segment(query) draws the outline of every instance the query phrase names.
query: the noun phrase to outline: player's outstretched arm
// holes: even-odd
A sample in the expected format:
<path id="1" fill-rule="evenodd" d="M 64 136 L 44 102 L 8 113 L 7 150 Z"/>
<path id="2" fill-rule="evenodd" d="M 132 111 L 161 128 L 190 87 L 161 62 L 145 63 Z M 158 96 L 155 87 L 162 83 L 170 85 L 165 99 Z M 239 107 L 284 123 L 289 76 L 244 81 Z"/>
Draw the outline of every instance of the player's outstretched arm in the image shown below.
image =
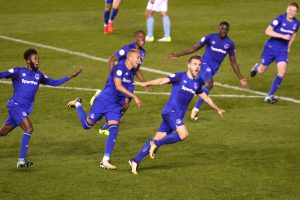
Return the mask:
<path id="1" fill-rule="evenodd" d="M 225 110 L 222 109 L 217 106 L 213 101 L 206 93 L 202 92 L 203 93 L 199 94 L 199 98 L 200 97 L 211 107 L 216 110 L 221 117 L 223 117 Z"/>
<path id="2" fill-rule="evenodd" d="M 146 81 L 140 69 L 139 68 L 136 72 L 136 74 L 135 74 L 139 81 L 143 82 L 147 82 Z M 147 86 L 149 87 L 145 87 L 146 92 L 148 92 L 152 91 L 152 90 L 151 86 Z"/>
<path id="3" fill-rule="evenodd" d="M 275 32 L 273 27 L 270 25 L 269 25 L 265 31 L 265 34 L 270 37 L 281 38 L 285 40 L 289 40 L 287 41 L 291 40 L 291 38 L 292 36 L 288 34 L 286 35 Z"/>
<path id="4" fill-rule="evenodd" d="M 81 67 L 72 74 L 66 77 L 56 80 L 50 78 L 44 75 L 44 77 L 42 79 L 41 83 L 45 85 L 55 86 L 53 87 L 55 87 L 63 84 L 71 79 L 76 77 L 82 72 L 83 68 L 84 67 Z"/>
<path id="5" fill-rule="evenodd" d="M 236 58 L 233 54 L 232 56 L 229 56 L 230 62 L 233 70 L 240 81 L 241 84 L 244 89 L 249 89 L 249 87 L 247 79 L 241 74 L 239 65 L 237 63 Z"/>
<path id="6" fill-rule="evenodd" d="M 132 97 L 135 101 L 139 108 L 141 108 L 143 106 L 142 101 L 138 98 L 139 97 L 135 95 L 126 89 L 122 84 L 122 80 L 118 78 L 114 78 L 114 81 L 116 89 L 121 92 L 127 96 Z"/>
<path id="7" fill-rule="evenodd" d="M 83 70 L 83 67 L 82 66 L 72 74 L 69 76 L 69 80 L 70 79 L 77 77 Z"/>
<path id="8" fill-rule="evenodd" d="M 143 87 L 155 86 L 162 85 L 166 84 L 170 82 L 170 79 L 167 77 L 162 77 L 164 78 L 160 78 L 144 82 L 134 82 L 134 85 L 137 85 Z"/>
<path id="9" fill-rule="evenodd" d="M 187 55 L 195 52 L 201 48 L 202 46 L 201 47 L 200 43 L 196 43 L 195 45 L 191 47 L 180 52 L 175 53 L 171 53 L 168 55 L 168 59 L 170 60 L 173 60 L 184 55 Z"/>

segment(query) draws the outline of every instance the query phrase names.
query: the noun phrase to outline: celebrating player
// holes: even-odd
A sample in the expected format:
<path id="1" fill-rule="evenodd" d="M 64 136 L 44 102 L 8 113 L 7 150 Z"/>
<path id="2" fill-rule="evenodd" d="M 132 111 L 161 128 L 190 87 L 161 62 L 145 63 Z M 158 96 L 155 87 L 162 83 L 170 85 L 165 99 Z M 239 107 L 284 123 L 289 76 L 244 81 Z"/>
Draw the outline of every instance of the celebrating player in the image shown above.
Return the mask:
<path id="1" fill-rule="evenodd" d="M 170 97 L 168 101 L 165 105 L 162 111 L 162 116 L 163 120 L 155 136 L 146 142 L 141 151 L 137 155 L 134 159 L 129 160 L 129 164 L 131 165 L 131 171 L 133 174 L 137 174 L 137 168 L 139 164 L 144 157 L 149 154 L 153 160 L 157 149 L 161 146 L 166 144 L 170 144 L 182 141 L 188 137 L 188 132 L 185 126 L 183 121 L 186 110 L 190 102 L 195 94 L 199 96 L 213 108 L 217 111 L 219 115 L 223 116 L 224 110 L 218 107 L 207 94 L 202 91 L 201 86 L 205 83 L 200 80 L 195 78 L 198 76 L 200 70 L 201 60 L 201 56 L 192 56 L 188 61 L 188 68 L 187 72 L 178 72 L 167 77 L 157 79 L 145 82 L 137 82 L 134 84 L 144 87 L 151 85 L 161 85 L 169 83 L 173 84 Z"/>
<path id="2" fill-rule="evenodd" d="M 85 129 L 89 129 L 98 121 L 104 116 L 105 116 L 107 122 L 109 127 L 109 135 L 107 139 L 106 144 L 104 156 L 100 163 L 100 167 L 106 169 L 116 169 L 116 167 L 110 163 L 110 157 L 112 153 L 118 133 L 120 119 L 121 117 L 121 108 L 124 103 L 125 99 L 124 95 L 128 96 L 134 99 L 137 104 L 139 108 L 142 107 L 142 103 L 140 99 L 129 90 L 134 80 L 134 76 L 132 70 L 137 68 L 140 62 L 140 55 L 139 51 L 135 50 L 130 50 L 127 55 L 125 62 L 120 62 L 114 67 L 109 76 L 106 84 L 104 89 L 95 99 L 93 103 L 88 117 L 82 107 L 80 98 L 76 98 L 68 103 L 68 107 L 76 107 L 79 119 L 83 128 Z"/>
<path id="3" fill-rule="evenodd" d="M 264 100 L 265 102 L 273 104 L 277 102 L 278 100 L 274 98 L 274 94 L 278 89 L 281 84 L 286 72 L 288 61 L 288 53 L 290 52 L 291 46 L 296 36 L 296 33 L 299 27 L 300 23 L 295 17 L 298 11 L 298 3 L 292 2 L 287 6 L 286 13 L 278 16 L 273 20 L 267 28 L 265 32 L 270 38 L 265 44 L 263 52 L 261 56 L 261 62 L 255 64 L 250 73 L 250 76 L 253 77 L 258 73 L 264 73 L 272 62 L 275 61 L 277 65 L 277 75 L 274 80 L 268 93 Z"/>
<path id="4" fill-rule="evenodd" d="M 122 1 L 123 0 L 105 0 L 104 15 L 104 34 L 106 35 L 114 31 L 114 29 L 113 22 L 118 12 L 118 9 Z"/>
<path id="5" fill-rule="evenodd" d="M 205 82 L 205 86 L 203 90 L 208 95 L 213 86 L 214 82 L 214 76 L 217 72 L 226 55 L 229 54 L 229 59 L 233 70 L 240 81 L 243 88 L 248 88 L 248 83 L 246 79 L 242 75 L 240 71 L 239 66 L 237 63 L 235 55 L 235 46 L 233 41 L 227 36 L 229 29 L 229 22 L 224 21 L 219 24 L 219 33 L 209 34 L 201 38 L 201 40 L 193 46 L 189 48 L 178 53 L 172 53 L 169 55 L 169 59 L 175 59 L 181 56 L 193 53 L 200 49 L 204 46 L 206 46 L 205 51 L 203 57 L 201 69 L 199 73 L 199 77 Z M 203 99 L 199 98 L 197 102 L 192 111 L 191 116 L 192 119 L 197 120 L 198 118 L 199 107 L 203 104 Z"/>
<path id="6" fill-rule="evenodd" d="M 146 53 L 143 47 L 145 43 L 145 35 L 144 31 L 140 30 L 139 30 L 135 32 L 135 42 L 125 45 L 119 50 L 112 55 L 109 59 L 108 63 L 109 71 L 111 71 L 116 63 L 122 62 L 124 63 L 126 59 L 128 53 L 131 49 L 135 49 L 139 51 L 140 53 L 140 62 L 137 67 L 137 68 L 132 71 L 134 76 L 135 74 L 138 79 L 138 80 L 144 82 L 145 80 L 140 69 L 140 65 L 141 65 L 145 57 Z M 131 100 L 131 99 L 132 98 L 127 96 L 125 99 L 124 104 L 122 107 L 122 117 L 128 108 Z M 108 124 L 106 123 L 99 129 L 99 133 L 108 135 Z M 92 104 L 95 98 L 100 92 L 100 90 L 97 90 L 95 94 L 92 98 L 90 102 L 92 106 Z M 132 84 L 128 89 L 132 93 L 134 92 L 134 88 Z M 147 88 L 148 91 L 151 88 Z"/>
<path id="7" fill-rule="evenodd" d="M 30 139 L 33 132 L 33 127 L 28 115 L 33 111 L 34 100 L 35 96 L 40 84 L 48 85 L 53 86 L 58 86 L 66 82 L 80 74 L 83 68 L 81 68 L 71 75 L 58 80 L 54 80 L 49 78 L 38 69 L 39 63 L 39 57 L 37 51 L 34 49 L 27 49 L 24 54 L 24 58 L 27 64 L 27 67 L 16 67 L 5 72 L 0 72 L 0 78 L 11 78 L 13 83 L 14 91 L 13 97 L 9 100 L 7 104 L 9 116 L 6 120 L 4 125 L 0 129 L 0 135 L 1 137 L 5 136 L 19 125 L 23 129 L 24 133 L 21 141 L 21 145 L 19 158 L 17 164 L 17 168 L 28 167 L 33 165 L 33 163 L 26 160 L 27 152 L 29 144 Z"/>

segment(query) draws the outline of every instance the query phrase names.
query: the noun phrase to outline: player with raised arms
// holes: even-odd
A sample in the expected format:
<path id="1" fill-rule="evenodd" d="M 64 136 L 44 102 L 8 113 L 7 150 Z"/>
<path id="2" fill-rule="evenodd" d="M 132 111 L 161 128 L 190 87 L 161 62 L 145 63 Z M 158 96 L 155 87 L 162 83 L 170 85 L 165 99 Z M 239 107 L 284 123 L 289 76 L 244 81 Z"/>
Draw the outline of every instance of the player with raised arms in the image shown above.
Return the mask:
<path id="1" fill-rule="evenodd" d="M 183 121 L 187 108 L 190 102 L 195 94 L 199 96 L 213 108 L 217 111 L 219 115 L 223 117 L 224 110 L 218 107 L 208 95 L 202 91 L 202 85 L 205 83 L 200 80 L 195 78 L 198 76 L 200 70 L 201 60 L 201 56 L 193 56 L 188 59 L 187 67 L 188 65 L 188 70 L 185 72 L 179 72 L 172 74 L 167 77 L 157 79 L 144 82 L 135 82 L 135 85 L 138 85 L 144 87 L 157 85 L 172 84 L 171 94 L 169 100 L 165 105 L 162 111 L 162 118 L 163 120 L 157 132 L 154 137 L 148 140 L 144 145 L 142 149 L 135 158 L 128 161 L 131 167 L 131 171 L 133 174 L 137 174 L 137 168 L 139 164 L 145 156 L 149 154 L 153 160 L 157 149 L 163 145 L 170 144 L 182 141 L 186 139 L 189 134 Z"/>
<path id="2" fill-rule="evenodd" d="M 13 130 L 18 126 L 22 128 L 24 132 L 21 142 L 20 152 L 19 157 L 17 164 L 17 168 L 29 167 L 34 164 L 30 161 L 26 160 L 29 143 L 31 136 L 33 132 L 33 127 L 31 122 L 29 118 L 29 114 L 33 111 L 34 99 L 37 92 L 40 84 L 54 86 L 58 86 L 66 82 L 80 74 L 82 72 L 82 68 L 81 68 L 71 75 L 58 80 L 54 80 L 48 77 L 39 70 L 39 66 L 40 62 L 38 54 L 35 49 L 29 49 L 24 52 L 24 58 L 26 61 L 27 67 L 16 67 L 5 72 L 0 72 L 0 78 L 8 78 L 12 79 L 14 91 L 13 97 L 10 98 L 7 104 L 9 116 L 7 118 L 4 124 L 0 129 L 0 135 L 1 137 L 5 136 Z"/>
<path id="3" fill-rule="evenodd" d="M 233 41 L 228 37 L 229 27 L 229 23 L 223 20 L 219 25 L 219 32 L 217 33 L 207 34 L 206 36 L 202 37 L 200 41 L 193 46 L 187 49 L 177 53 L 172 53 L 168 55 L 169 59 L 175 59 L 181 56 L 193 53 L 205 46 L 205 51 L 202 58 L 202 64 L 201 69 L 197 78 L 201 79 L 205 82 L 205 86 L 202 90 L 207 94 L 209 94 L 214 84 L 214 76 L 218 71 L 220 66 L 227 54 L 229 54 L 229 59 L 233 70 L 240 81 L 243 88 L 248 88 L 248 82 L 241 73 L 239 66 L 236 60 L 235 51 L 235 45 Z M 192 111 L 191 116 L 192 119 L 197 120 L 198 118 L 198 114 L 200 107 L 203 103 L 203 99 L 199 98 L 197 102 Z"/>

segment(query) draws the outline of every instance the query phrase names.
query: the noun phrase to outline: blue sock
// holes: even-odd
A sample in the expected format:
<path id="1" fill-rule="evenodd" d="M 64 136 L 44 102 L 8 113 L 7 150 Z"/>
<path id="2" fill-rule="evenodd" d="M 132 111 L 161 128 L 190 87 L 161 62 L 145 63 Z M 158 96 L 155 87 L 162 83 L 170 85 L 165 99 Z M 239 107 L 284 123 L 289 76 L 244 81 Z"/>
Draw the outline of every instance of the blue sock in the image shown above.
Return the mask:
<path id="1" fill-rule="evenodd" d="M 170 37 L 170 28 L 171 24 L 169 16 L 165 16 L 163 17 L 163 21 L 164 35 L 166 37 Z"/>
<path id="2" fill-rule="evenodd" d="M 181 140 L 177 132 L 171 132 L 173 133 L 169 134 L 165 137 L 159 140 L 155 141 L 156 146 L 159 147 L 162 145 L 166 144 L 170 144 L 175 143 L 181 141 Z"/>
<path id="3" fill-rule="evenodd" d="M 87 116 L 81 105 L 79 106 L 76 107 L 76 108 L 78 115 L 79 121 L 80 119 L 81 124 L 84 129 L 89 129 L 93 126 L 89 124 L 88 124 L 86 120 L 87 118 Z"/>
<path id="4" fill-rule="evenodd" d="M 118 133 L 118 125 L 112 124 L 114 125 L 110 125 L 108 129 L 109 129 L 109 135 L 106 141 L 106 144 L 104 156 L 110 157 L 113 151 L 116 140 Z"/>
<path id="5" fill-rule="evenodd" d="M 147 36 L 149 37 L 153 37 L 153 33 L 154 23 L 154 19 L 151 15 L 151 17 L 147 18 Z"/>
<path id="6" fill-rule="evenodd" d="M 108 25 L 109 18 L 110 14 L 110 10 L 106 10 L 108 11 L 104 10 L 104 25 Z"/>
<path id="7" fill-rule="evenodd" d="M 203 99 L 199 97 L 194 107 L 200 109 L 200 108 L 204 101 Z M 207 87 L 204 87 L 203 91 L 208 95 L 210 91 Z"/>
<path id="8" fill-rule="evenodd" d="M 134 159 L 134 160 L 136 163 L 140 163 L 143 158 L 149 154 L 150 147 L 150 143 L 153 139 L 151 137 L 151 139 L 147 141 L 144 145 L 142 149 L 137 155 Z"/>
<path id="9" fill-rule="evenodd" d="M 280 86 L 282 82 L 283 78 L 279 76 L 276 76 L 275 79 L 274 79 L 271 87 L 268 94 L 269 96 L 273 96 Z"/>
<path id="10" fill-rule="evenodd" d="M 19 157 L 20 161 L 22 159 L 26 159 L 27 152 L 29 144 L 29 143 L 31 136 L 29 133 L 24 132 L 21 142 L 20 153 Z"/>
<path id="11" fill-rule="evenodd" d="M 107 130 L 109 127 L 107 122 L 99 129 L 103 130 Z"/>
<path id="12" fill-rule="evenodd" d="M 111 21 L 113 21 L 116 16 L 118 12 L 118 9 L 112 9 L 112 12 L 109 19 Z"/>

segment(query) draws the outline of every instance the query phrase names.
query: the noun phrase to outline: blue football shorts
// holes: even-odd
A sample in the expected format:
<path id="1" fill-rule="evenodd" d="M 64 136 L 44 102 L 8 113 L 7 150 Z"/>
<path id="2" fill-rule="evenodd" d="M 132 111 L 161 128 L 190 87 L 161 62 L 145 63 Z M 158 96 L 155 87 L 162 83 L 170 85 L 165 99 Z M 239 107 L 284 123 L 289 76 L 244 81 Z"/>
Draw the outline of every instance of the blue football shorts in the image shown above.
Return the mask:
<path id="1" fill-rule="evenodd" d="M 168 134 L 172 133 L 173 131 L 177 129 L 178 126 L 180 126 L 184 125 L 183 119 L 179 116 L 177 112 L 172 112 L 172 111 L 165 114 L 162 114 L 162 118 L 163 120 L 160 126 L 157 131 L 160 132 L 166 132 Z"/>

